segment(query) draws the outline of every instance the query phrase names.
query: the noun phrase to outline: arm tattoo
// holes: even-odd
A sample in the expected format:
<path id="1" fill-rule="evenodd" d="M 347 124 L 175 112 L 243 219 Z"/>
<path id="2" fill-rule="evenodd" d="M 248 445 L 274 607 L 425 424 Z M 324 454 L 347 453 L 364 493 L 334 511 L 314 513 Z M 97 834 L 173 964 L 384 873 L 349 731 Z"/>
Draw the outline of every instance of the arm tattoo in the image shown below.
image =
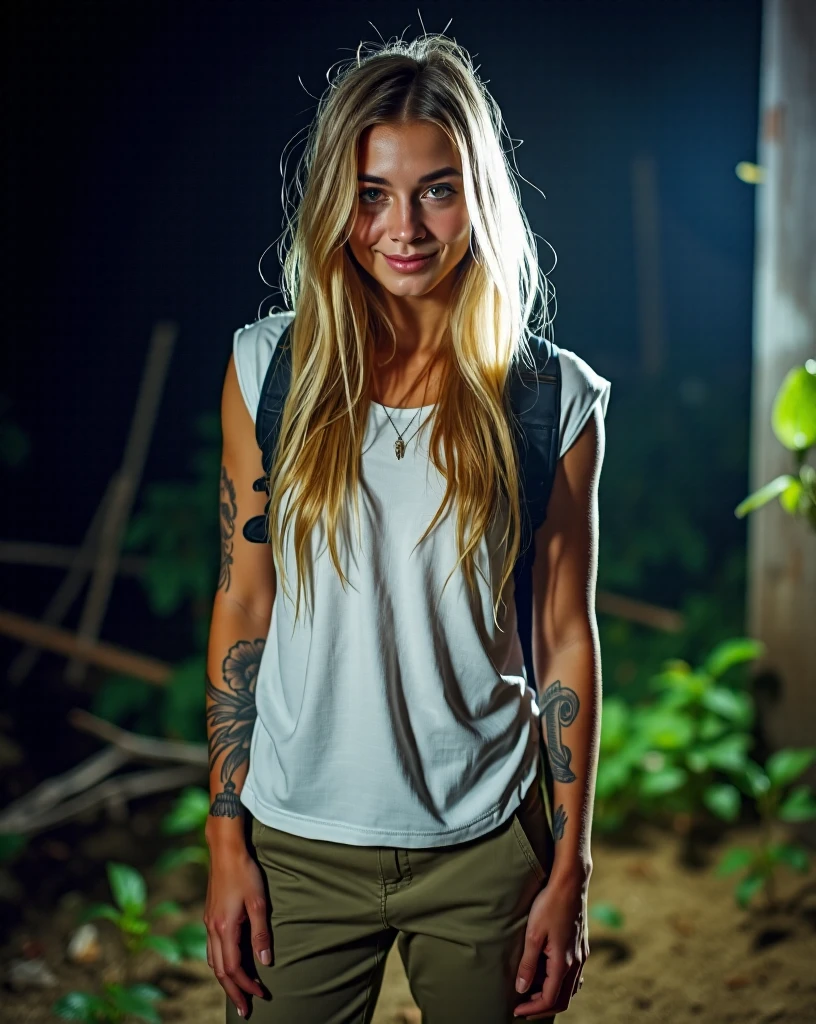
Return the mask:
<path id="1" fill-rule="evenodd" d="M 546 719 L 547 744 L 547 752 L 554 779 L 561 782 L 573 782 L 576 778 L 570 767 L 571 749 L 561 743 L 561 727 L 570 725 L 576 718 L 580 704 L 577 694 L 567 687 L 563 687 L 557 679 L 545 690 L 541 704 L 541 715 Z"/>
<path id="2" fill-rule="evenodd" d="M 235 521 L 237 514 L 237 508 L 235 488 L 233 483 L 222 464 L 220 482 L 220 519 L 221 551 L 220 568 L 218 584 L 216 589 L 228 590 L 230 584 L 231 566 L 233 562 L 233 539 L 235 531 Z"/>
<path id="3" fill-rule="evenodd" d="M 220 779 L 225 789 L 216 795 L 209 812 L 214 816 L 238 817 L 243 811 L 232 777 L 237 769 L 249 758 L 249 747 L 256 716 L 255 687 L 265 640 L 260 638 L 253 641 L 242 640 L 232 646 L 222 664 L 222 675 L 228 689 L 216 688 L 208 678 L 206 684 L 206 692 L 211 701 L 205 714 L 210 732 L 209 769 L 211 773 L 222 753 L 226 754 L 220 768 Z"/>
<path id="4" fill-rule="evenodd" d="M 563 838 L 565 826 L 568 819 L 567 815 L 565 813 L 563 803 L 556 810 L 553 819 L 553 834 L 556 841 Z"/>

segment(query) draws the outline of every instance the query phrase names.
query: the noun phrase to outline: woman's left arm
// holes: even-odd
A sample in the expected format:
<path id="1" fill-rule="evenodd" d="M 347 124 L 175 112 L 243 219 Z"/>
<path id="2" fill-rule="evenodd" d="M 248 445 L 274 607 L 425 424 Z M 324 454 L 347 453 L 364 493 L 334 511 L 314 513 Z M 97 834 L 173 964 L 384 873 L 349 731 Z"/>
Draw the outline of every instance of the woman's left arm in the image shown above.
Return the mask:
<path id="1" fill-rule="evenodd" d="M 597 404 L 578 438 L 559 461 L 546 519 L 535 535 L 536 553 L 533 569 L 533 662 L 538 685 L 542 732 L 553 779 L 553 805 L 554 859 L 547 885 L 531 907 L 524 953 L 517 975 L 529 985 L 542 952 L 547 955 L 547 975 L 541 995 L 531 993 L 532 1002 L 516 1007 L 518 1015 L 564 1012 L 575 989 L 588 951 L 585 899 L 592 870 L 591 828 L 599 745 L 602 689 L 600 652 L 595 609 L 599 525 L 598 488 L 605 447 L 604 414 Z"/>

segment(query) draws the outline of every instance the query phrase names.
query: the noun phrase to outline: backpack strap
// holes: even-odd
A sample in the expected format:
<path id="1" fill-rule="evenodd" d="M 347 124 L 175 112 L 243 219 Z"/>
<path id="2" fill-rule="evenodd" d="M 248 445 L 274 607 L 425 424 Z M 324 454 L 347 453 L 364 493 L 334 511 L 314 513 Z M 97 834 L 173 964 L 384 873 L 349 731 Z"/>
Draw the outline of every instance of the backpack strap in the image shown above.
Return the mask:
<path id="1" fill-rule="evenodd" d="M 262 455 L 263 475 L 253 482 L 253 490 L 257 492 L 265 490 L 268 495 L 264 514 L 252 517 L 243 525 L 243 536 L 249 541 L 257 543 L 269 543 L 267 523 L 270 503 L 270 490 L 269 477 L 275 453 L 284 405 L 291 381 L 291 348 L 289 337 L 292 320 L 286 326 L 280 336 L 274 350 L 262 384 L 255 423 L 256 440 Z"/>
<path id="2" fill-rule="evenodd" d="M 532 625 L 533 603 L 532 570 L 535 557 L 534 532 L 544 523 L 557 468 L 560 445 L 561 368 L 557 346 L 538 336 L 531 336 L 530 345 L 535 365 L 534 371 L 524 366 L 517 365 L 510 384 L 511 405 L 514 415 L 514 427 L 519 455 L 519 481 L 522 516 L 522 534 L 520 551 L 514 567 L 515 599 L 518 632 L 523 654 L 528 685 L 536 689 L 532 649 Z"/>

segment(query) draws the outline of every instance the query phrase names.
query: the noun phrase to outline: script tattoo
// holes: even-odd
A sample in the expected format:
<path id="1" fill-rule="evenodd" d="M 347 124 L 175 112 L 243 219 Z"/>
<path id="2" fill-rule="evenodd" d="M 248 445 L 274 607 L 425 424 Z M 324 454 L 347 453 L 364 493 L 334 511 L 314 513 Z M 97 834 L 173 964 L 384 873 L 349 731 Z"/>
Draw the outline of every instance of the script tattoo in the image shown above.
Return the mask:
<path id="1" fill-rule="evenodd" d="M 258 671 L 265 643 L 264 638 L 253 641 L 242 640 L 232 646 L 222 664 L 222 675 L 228 689 L 216 688 L 208 677 L 205 690 L 210 700 L 206 713 L 209 735 L 209 769 L 211 773 L 220 756 L 225 754 L 220 770 L 220 779 L 225 789 L 216 795 L 209 812 L 213 816 L 237 817 L 242 814 L 242 806 L 232 778 L 238 768 L 248 761 L 251 736 L 257 714 L 255 692 Z"/>
<path id="2" fill-rule="evenodd" d="M 561 728 L 570 725 L 576 718 L 580 705 L 579 699 L 575 691 L 561 685 L 560 681 L 556 680 L 545 690 L 541 704 L 541 715 L 546 719 L 547 749 L 548 757 L 552 770 L 554 779 L 561 782 L 573 782 L 576 778 L 570 767 L 572 751 L 561 742 Z"/>
<path id="3" fill-rule="evenodd" d="M 553 833 L 555 840 L 559 840 L 563 838 L 565 826 L 568 819 L 567 815 L 565 813 L 563 803 L 556 810 L 553 819 Z"/>
<path id="4" fill-rule="evenodd" d="M 222 464 L 220 482 L 220 519 L 221 553 L 219 579 L 216 589 L 229 590 L 233 548 L 233 541 L 237 511 L 236 495 L 234 484 L 227 473 L 225 468 Z"/>

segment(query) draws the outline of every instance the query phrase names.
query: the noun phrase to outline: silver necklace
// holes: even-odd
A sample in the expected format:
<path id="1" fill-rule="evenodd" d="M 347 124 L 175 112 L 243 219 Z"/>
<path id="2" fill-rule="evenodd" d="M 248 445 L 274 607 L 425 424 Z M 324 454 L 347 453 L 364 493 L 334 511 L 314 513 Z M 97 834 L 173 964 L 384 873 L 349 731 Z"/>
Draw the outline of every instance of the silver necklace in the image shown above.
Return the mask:
<path id="1" fill-rule="evenodd" d="M 403 435 L 413 422 L 425 406 L 425 399 L 427 392 L 429 378 L 428 374 L 423 395 L 423 402 L 422 406 L 418 408 L 415 414 L 401 432 L 397 428 L 386 407 L 382 406 L 397 435 L 397 439 L 394 443 L 394 449 L 397 460 L 401 460 L 404 456 L 408 442 L 416 435 L 427 420 L 427 418 L 407 440 L 403 440 Z M 428 368 L 435 358 L 436 354 L 428 361 Z"/>

